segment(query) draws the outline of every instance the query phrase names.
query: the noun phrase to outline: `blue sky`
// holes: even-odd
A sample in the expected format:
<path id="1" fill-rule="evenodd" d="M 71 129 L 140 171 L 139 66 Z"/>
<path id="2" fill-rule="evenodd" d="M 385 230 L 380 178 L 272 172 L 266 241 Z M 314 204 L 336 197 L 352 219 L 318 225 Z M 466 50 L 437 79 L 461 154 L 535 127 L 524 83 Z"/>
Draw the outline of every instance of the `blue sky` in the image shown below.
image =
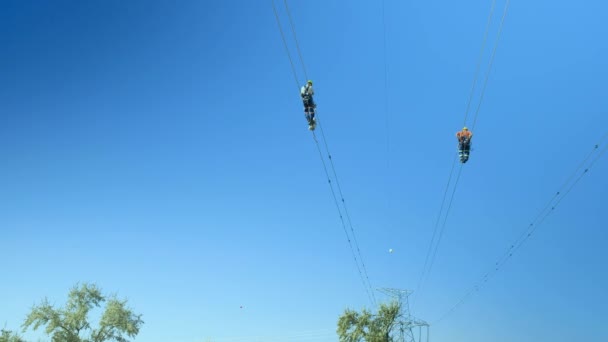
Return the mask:
<path id="1" fill-rule="evenodd" d="M 0 284 L 0 323 L 17 330 L 31 305 L 45 297 L 60 304 L 75 282 L 90 281 L 127 299 L 146 322 L 136 341 L 335 341 L 336 320 L 345 308 L 370 307 L 340 222 L 314 142 L 307 127 L 270 2 L 130 1 L 48 1 L 4 0 L 0 5 L 1 66 L 0 110 L 0 252 L 4 275 Z M 502 270 L 483 289 L 438 324 L 434 322 L 463 295 L 523 231 L 608 129 L 605 82 L 608 77 L 605 13 L 607 5 L 597 0 L 582 3 L 543 1 L 511 3 L 475 129 L 474 150 L 463 171 L 430 279 L 414 297 L 413 314 L 431 323 L 431 338 L 436 341 L 605 341 L 608 297 L 605 194 L 608 190 L 608 164 L 605 154 Z M 387 88 L 384 79 L 382 2 L 291 1 L 289 3 L 309 76 L 315 83 L 316 103 L 372 286 L 416 289 L 456 148 L 455 132 L 461 127 L 491 1 L 385 1 Z M 481 69 L 484 73 L 505 1 L 498 1 Z M 293 58 L 297 57 L 282 1 L 276 2 Z M 24 335 L 33 340 L 43 335 L 30 331 Z M 480 87 L 476 89 L 473 106 L 479 102 Z"/>

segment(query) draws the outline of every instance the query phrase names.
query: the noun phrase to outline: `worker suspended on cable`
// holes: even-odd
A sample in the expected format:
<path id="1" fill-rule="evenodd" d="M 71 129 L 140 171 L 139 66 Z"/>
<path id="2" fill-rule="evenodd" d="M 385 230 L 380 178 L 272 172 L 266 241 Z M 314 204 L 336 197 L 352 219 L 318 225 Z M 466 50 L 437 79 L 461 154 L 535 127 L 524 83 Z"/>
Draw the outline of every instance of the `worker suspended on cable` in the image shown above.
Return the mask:
<path id="1" fill-rule="evenodd" d="M 312 81 L 308 80 L 307 84 L 301 87 L 301 95 L 303 102 L 305 114 L 307 120 L 309 124 L 309 130 L 314 130 L 316 126 L 315 113 L 316 104 L 315 104 L 313 99 L 314 91 L 312 85 Z"/>
<path id="2" fill-rule="evenodd" d="M 470 150 L 471 144 L 471 139 L 473 135 L 468 129 L 467 127 L 463 127 L 462 131 L 457 132 L 456 135 L 458 142 L 459 155 L 461 163 L 466 163 L 469 157 Z"/>

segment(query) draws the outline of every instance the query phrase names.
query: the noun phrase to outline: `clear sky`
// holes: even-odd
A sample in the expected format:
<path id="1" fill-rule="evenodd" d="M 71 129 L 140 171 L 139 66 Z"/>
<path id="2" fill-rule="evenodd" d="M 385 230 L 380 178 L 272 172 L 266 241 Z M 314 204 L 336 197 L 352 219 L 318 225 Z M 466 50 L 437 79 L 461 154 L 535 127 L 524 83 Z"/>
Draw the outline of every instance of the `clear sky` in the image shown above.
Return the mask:
<path id="1" fill-rule="evenodd" d="M 0 190 L 0 261 L 0 325 L 18 330 L 31 305 L 45 297 L 60 305 L 75 282 L 95 282 L 106 291 L 125 297 L 146 323 L 135 341 L 336 341 L 336 320 L 345 308 L 371 307 L 340 223 L 316 147 L 305 122 L 300 101 L 270 1 L 162 1 L 158 0 L 54 1 L 6 0 L 0 2 Z M 599 159 L 538 230 L 484 288 L 438 324 L 436 320 L 466 292 L 523 231 L 608 129 L 606 86 L 608 51 L 605 1 L 538 1 L 512 1 L 475 128 L 471 158 L 464 167 L 430 278 L 414 296 L 413 314 L 431 323 L 431 341 L 472 342 L 608 340 L 607 249 L 608 153 Z M 372 286 L 416 290 L 456 149 L 455 131 L 461 129 L 491 1 L 386 1 L 386 65 L 383 41 L 382 1 L 311 0 L 289 2 L 309 76 L 314 82 L 319 113 Z M 498 0 L 482 64 L 481 85 L 505 1 Z M 281 0 L 276 2 L 294 59 L 297 55 Z M 480 87 L 476 89 L 472 107 L 479 103 Z M 34 341 L 42 334 L 29 332 L 24 335 Z"/>

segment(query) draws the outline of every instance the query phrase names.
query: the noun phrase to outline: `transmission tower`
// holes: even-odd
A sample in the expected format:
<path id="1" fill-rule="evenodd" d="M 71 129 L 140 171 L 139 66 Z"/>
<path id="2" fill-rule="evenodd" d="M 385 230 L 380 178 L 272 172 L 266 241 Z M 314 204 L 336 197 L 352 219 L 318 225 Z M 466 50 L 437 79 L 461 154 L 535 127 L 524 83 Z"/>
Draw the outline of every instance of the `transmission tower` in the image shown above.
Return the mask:
<path id="1" fill-rule="evenodd" d="M 422 328 L 426 326 L 426 342 L 429 342 L 429 324 L 422 320 L 416 318 L 411 315 L 409 307 L 409 298 L 408 298 L 412 291 L 389 288 L 379 288 L 378 291 L 393 298 L 398 301 L 400 310 L 396 324 L 396 329 L 398 329 L 398 342 L 422 342 Z M 414 333 L 418 330 L 418 336 Z"/>

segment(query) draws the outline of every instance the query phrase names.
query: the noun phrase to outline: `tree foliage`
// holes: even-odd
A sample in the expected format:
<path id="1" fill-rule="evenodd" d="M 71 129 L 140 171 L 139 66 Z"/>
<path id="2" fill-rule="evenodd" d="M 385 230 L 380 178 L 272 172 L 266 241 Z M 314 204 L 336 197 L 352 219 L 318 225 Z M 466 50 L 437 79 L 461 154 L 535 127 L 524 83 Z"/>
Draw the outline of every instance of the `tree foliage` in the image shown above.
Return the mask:
<path id="1" fill-rule="evenodd" d="M 23 324 L 24 331 L 29 328 L 36 330 L 41 326 L 45 326 L 45 333 L 50 336 L 53 342 L 100 342 L 109 341 L 126 342 L 137 335 L 142 324 L 141 315 L 137 315 L 128 307 L 126 300 L 118 300 L 115 296 L 105 297 L 95 284 L 84 284 L 73 287 L 69 293 L 66 305 L 62 308 L 55 308 L 46 298 L 38 305 L 34 306 Z M 105 302 L 105 309 L 102 314 L 97 328 L 92 327 L 88 317 L 92 309 L 100 307 Z"/>
<path id="2" fill-rule="evenodd" d="M 391 333 L 400 315 L 400 306 L 398 302 L 393 302 L 389 304 L 381 304 L 376 315 L 365 309 L 359 312 L 347 308 L 338 321 L 338 327 L 337 331 L 340 342 L 358 342 L 362 341 L 371 342 L 392 342 L 393 340 Z"/>
<path id="3" fill-rule="evenodd" d="M 0 329 L 0 342 L 25 342 L 24 340 L 20 338 L 17 334 L 15 334 L 11 331 L 10 330 Z"/>

